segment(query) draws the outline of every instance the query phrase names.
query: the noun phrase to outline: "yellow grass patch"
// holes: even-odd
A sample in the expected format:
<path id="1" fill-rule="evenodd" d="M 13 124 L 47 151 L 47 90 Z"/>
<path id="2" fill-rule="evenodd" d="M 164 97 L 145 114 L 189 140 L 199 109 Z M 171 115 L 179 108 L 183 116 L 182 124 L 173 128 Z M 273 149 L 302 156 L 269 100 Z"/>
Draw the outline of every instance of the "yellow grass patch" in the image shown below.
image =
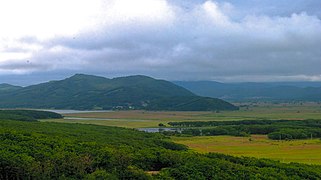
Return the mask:
<path id="1" fill-rule="evenodd" d="M 250 137 L 244 137 L 222 136 L 211 136 L 189 137 L 172 137 L 174 142 L 186 145 L 192 149 L 198 152 L 205 153 L 210 152 L 214 152 L 228 154 L 238 156 L 247 156 L 259 158 L 267 158 L 281 161 L 282 162 L 296 162 L 312 164 L 321 164 L 321 143 L 320 139 L 304 140 L 281 141 L 269 140 L 267 136 L 261 135 L 253 135 Z"/>

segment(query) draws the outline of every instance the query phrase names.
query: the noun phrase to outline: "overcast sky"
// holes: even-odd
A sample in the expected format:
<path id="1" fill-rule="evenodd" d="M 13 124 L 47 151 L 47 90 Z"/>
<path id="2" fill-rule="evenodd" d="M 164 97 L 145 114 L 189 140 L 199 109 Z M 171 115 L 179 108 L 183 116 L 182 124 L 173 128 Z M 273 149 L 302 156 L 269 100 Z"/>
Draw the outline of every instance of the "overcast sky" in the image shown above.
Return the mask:
<path id="1" fill-rule="evenodd" d="M 198 0 L 27 0 L 0 1 L 0 83 L 10 83 L 18 85 L 25 85 L 57 79 L 61 79 L 76 73 L 84 73 L 111 77 L 141 74 L 168 80 L 211 80 L 227 82 L 262 81 L 321 81 L 321 0 L 315 0 Z"/>

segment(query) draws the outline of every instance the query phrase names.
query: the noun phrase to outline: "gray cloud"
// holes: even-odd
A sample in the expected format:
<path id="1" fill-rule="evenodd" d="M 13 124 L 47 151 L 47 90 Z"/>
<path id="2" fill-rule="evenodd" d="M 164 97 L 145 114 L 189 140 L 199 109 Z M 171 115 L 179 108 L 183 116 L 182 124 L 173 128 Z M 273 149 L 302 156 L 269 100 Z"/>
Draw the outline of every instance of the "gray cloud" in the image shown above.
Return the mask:
<path id="1" fill-rule="evenodd" d="M 171 4 L 165 4 L 175 17 L 166 19 L 159 18 L 150 22 L 146 22 L 143 17 L 129 20 L 113 21 L 113 23 L 104 23 L 92 29 L 70 36 L 61 36 L 46 40 L 38 40 L 29 36 L 18 42 L 33 44 L 36 50 L 31 50 L 30 61 L 32 65 L 25 64 L 25 59 L 17 60 L 13 64 L 9 61 L 0 64 L 0 71 L 8 72 L 20 69 L 22 73 L 52 73 L 69 74 L 73 72 L 78 72 L 109 76 L 137 74 L 144 74 L 171 80 L 207 80 L 240 81 L 321 80 L 321 73 L 319 69 L 321 65 L 321 24 L 319 11 L 314 8 L 321 3 L 314 1 L 297 1 L 293 4 L 289 1 L 263 1 L 251 0 L 242 2 L 232 0 L 228 1 L 175 1 Z M 15 51 L 17 47 L 6 48 L 6 51 Z M 37 49 L 37 44 L 43 48 Z M 290 6 L 284 6 L 283 2 Z M 263 10 L 258 10 L 259 6 Z"/>

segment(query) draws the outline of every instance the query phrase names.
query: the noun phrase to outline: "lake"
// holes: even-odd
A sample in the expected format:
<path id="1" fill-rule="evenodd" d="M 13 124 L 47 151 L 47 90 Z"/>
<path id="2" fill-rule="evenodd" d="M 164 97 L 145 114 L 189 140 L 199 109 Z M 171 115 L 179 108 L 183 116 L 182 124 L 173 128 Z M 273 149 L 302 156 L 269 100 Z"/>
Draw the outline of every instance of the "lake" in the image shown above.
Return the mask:
<path id="1" fill-rule="evenodd" d="M 164 132 L 162 131 L 176 132 L 174 131 L 180 132 L 184 129 L 180 128 L 169 128 L 164 127 L 160 128 L 137 128 L 137 130 L 151 133 Z"/>
<path id="2" fill-rule="evenodd" d="M 31 109 L 34 110 L 45 111 L 54 112 L 60 114 L 71 114 L 86 113 L 101 112 L 112 112 L 112 110 L 70 110 L 54 109 Z"/>

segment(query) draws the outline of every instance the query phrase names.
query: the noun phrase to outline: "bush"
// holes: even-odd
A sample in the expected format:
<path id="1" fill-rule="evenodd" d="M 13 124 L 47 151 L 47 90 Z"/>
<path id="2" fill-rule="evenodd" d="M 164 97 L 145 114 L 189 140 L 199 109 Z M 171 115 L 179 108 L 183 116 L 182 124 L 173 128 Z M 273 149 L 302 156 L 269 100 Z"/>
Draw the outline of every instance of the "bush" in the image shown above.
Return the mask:
<path id="1" fill-rule="evenodd" d="M 278 131 L 268 134 L 268 138 L 270 139 L 277 140 L 283 140 L 300 139 L 307 139 L 308 137 L 308 132 L 306 130 L 296 129 L 280 129 L 282 130 Z"/>

